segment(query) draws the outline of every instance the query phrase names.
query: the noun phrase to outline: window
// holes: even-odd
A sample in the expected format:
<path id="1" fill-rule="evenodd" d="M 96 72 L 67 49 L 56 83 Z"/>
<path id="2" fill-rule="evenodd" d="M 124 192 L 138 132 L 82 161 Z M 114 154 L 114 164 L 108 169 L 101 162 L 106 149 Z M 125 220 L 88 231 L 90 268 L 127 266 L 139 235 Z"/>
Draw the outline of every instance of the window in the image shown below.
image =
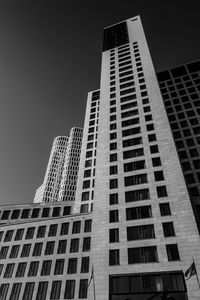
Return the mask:
<path id="1" fill-rule="evenodd" d="M 144 247 L 132 248 L 128 248 L 128 263 L 130 264 L 141 263 L 158 262 L 157 250 L 156 246 L 152 246 L 148 247 Z"/>
<path id="2" fill-rule="evenodd" d="M 163 204 L 159 204 L 160 208 L 161 217 L 162 216 L 172 215 L 171 214 L 171 212 L 169 203 L 161 203 Z"/>
<path id="3" fill-rule="evenodd" d="M 80 208 L 80 213 L 87 213 L 89 210 L 89 204 L 82 204 Z"/>
<path id="4" fill-rule="evenodd" d="M 114 154 L 110 154 L 110 162 L 118 161 L 117 160 L 117 153 L 112 153 Z"/>
<path id="5" fill-rule="evenodd" d="M 91 169 L 88 169 L 84 171 L 84 178 L 92 176 L 91 175 Z"/>
<path id="6" fill-rule="evenodd" d="M 85 167 L 91 167 L 92 165 L 92 159 L 88 160 L 86 160 L 85 163 Z"/>
<path id="7" fill-rule="evenodd" d="M 12 212 L 11 219 L 18 219 L 20 214 L 20 210 L 13 210 Z"/>
<path id="8" fill-rule="evenodd" d="M 47 290 L 48 286 L 48 282 L 47 281 L 45 282 L 39 282 L 37 293 L 36 298 L 36 300 L 45 300 L 46 298 Z"/>
<path id="9" fill-rule="evenodd" d="M 16 245 L 12 246 L 9 258 L 16 258 L 18 255 L 19 250 L 20 246 L 19 245 Z"/>
<path id="10" fill-rule="evenodd" d="M 2 214 L 1 220 L 5 220 L 9 219 L 9 218 L 11 211 L 9 210 L 4 210 Z"/>
<path id="11" fill-rule="evenodd" d="M 67 274 L 75 274 L 77 271 L 77 258 L 69 258 L 68 263 L 68 267 Z"/>
<path id="12" fill-rule="evenodd" d="M 152 163 L 153 167 L 161 166 L 161 161 L 160 157 L 155 157 L 153 158 L 152 159 Z"/>
<path id="13" fill-rule="evenodd" d="M 42 215 L 42 217 L 49 217 L 50 209 L 51 208 L 43 208 Z"/>
<path id="14" fill-rule="evenodd" d="M 127 159 L 136 157 L 143 156 L 144 154 L 143 148 L 139 148 L 137 149 L 131 150 L 123 152 L 123 159 Z"/>
<path id="15" fill-rule="evenodd" d="M 115 132 L 113 133 L 111 133 L 110 136 L 110 140 L 118 138 L 117 137 L 117 133 Z"/>
<path id="16" fill-rule="evenodd" d="M 125 202 L 132 202 L 137 201 L 146 200 L 150 199 L 149 189 L 139 189 L 141 190 L 137 190 L 125 192 Z"/>
<path id="17" fill-rule="evenodd" d="M 114 222 L 118 222 L 119 220 L 119 215 L 118 210 L 112 210 L 108 213 L 110 213 L 109 216 L 109 221 L 110 223 Z"/>
<path id="18" fill-rule="evenodd" d="M 152 216 L 151 206 L 142 206 L 140 207 L 135 207 L 127 208 L 126 211 L 126 217 L 127 221 L 132 220 L 147 218 L 151 218 Z"/>
<path id="19" fill-rule="evenodd" d="M 143 173 L 145 174 L 140 174 L 126 177 L 124 178 L 124 182 L 125 186 L 128 186 L 141 184 L 148 183 L 147 176 L 147 174 Z"/>
<path id="20" fill-rule="evenodd" d="M 157 194 L 159 198 L 163 197 L 167 197 L 168 195 L 167 196 L 167 191 L 166 186 L 159 186 L 155 189 L 157 189 Z"/>
<path id="21" fill-rule="evenodd" d="M 37 238 L 41 238 L 45 236 L 46 226 L 39 226 L 38 229 L 37 234 Z"/>
<path id="22" fill-rule="evenodd" d="M 175 236 L 174 225 L 173 227 L 173 222 L 164 222 L 166 223 L 162 223 L 163 229 L 164 237 L 168 237 Z"/>
<path id="23" fill-rule="evenodd" d="M 0 255 L 0 259 L 5 259 L 7 255 L 9 247 L 7 246 L 3 246 L 5 247 L 1 247 Z"/>
<path id="24" fill-rule="evenodd" d="M 92 157 L 93 151 L 87 151 L 86 154 L 86 158 Z"/>
<path id="25" fill-rule="evenodd" d="M 56 236 L 57 232 L 57 229 L 58 225 L 57 224 L 54 224 L 50 225 L 48 236 L 50 237 L 51 236 Z"/>
<path id="26" fill-rule="evenodd" d="M 84 232 L 91 232 L 92 226 L 92 220 L 85 220 L 84 228 Z"/>
<path id="27" fill-rule="evenodd" d="M 139 124 L 139 118 L 131 118 L 133 119 L 129 119 L 125 121 L 122 121 L 122 127 L 125 127 L 133 125 Z"/>
<path id="28" fill-rule="evenodd" d="M 60 207 L 54 207 L 53 210 L 52 217 L 59 217 L 60 215 Z"/>
<path id="29" fill-rule="evenodd" d="M 16 274 L 16 277 L 24 277 L 26 267 L 27 263 L 23 262 L 21 263 L 19 263 L 18 266 Z"/>
<path id="30" fill-rule="evenodd" d="M 83 238 L 83 247 L 82 251 L 85 252 L 90 251 L 91 239 L 90 237 L 87 237 Z"/>
<path id="31" fill-rule="evenodd" d="M 51 260 L 47 260 L 43 261 L 41 272 L 41 276 L 45 276 L 50 275 L 52 262 Z"/>
<path id="32" fill-rule="evenodd" d="M 169 244 L 171 245 L 166 245 L 167 254 L 168 258 L 169 261 L 173 261 L 180 260 L 180 258 L 177 244 Z"/>
<path id="33" fill-rule="evenodd" d="M 88 273 L 89 271 L 89 257 L 82 257 L 81 266 L 81 273 Z"/>
<path id="34" fill-rule="evenodd" d="M 137 145 L 142 144 L 142 137 L 136 137 L 138 138 L 134 138 L 123 141 L 123 147 L 126 148 L 124 147 L 129 147 Z"/>
<path id="35" fill-rule="evenodd" d="M 57 259 L 56 262 L 54 271 L 54 275 L 59 275 L 63 274 L 64 266 L 64 264 L 65 260 L 63 259 Z"/>
<path id="36" fill-rule="evenodd" d="M 9 263 L 11 264 L 7 264 L 6 267 L 4 274 L 4 278 L 11 278 L 13 274 L 15 264 L 13 263 Z"/>
<path id="37" fill-rule="evenodd" d="M 71 213 L 71 207 L 69 206 L 64 206 L 63 211 L 63 216 L 70 215 Z"/>
<path id="38" fill-rule="evenodd" d="M 111 195 L 110 193 L 109 198 L 110 205 L 118 204 L 118 194 L 116 193 L 112 194 Z"/>
<path id="39" fill-rule="evenodd" d="M 150 239 L 155 238 L 154 225 L 152 224 L 150 225 L 145 225 L 137 226 L 127 227 L 127 240 L 130 241 L 135 240 Z"/>
<path id="40" fill-rule="evenodd" d="M 79 250 L 79 239 L 71 239 L 70 249 L 70 253 L 78 252 Z"/>
<path id="41" fill-rule="evenodd" d="M 151 154 L 158 153 L 159 152 L 158 147 L 158 145 L 152 145 L 151 147 L 150 145 L 150 150 Z"/>
<path id="42" fill-rule="evenodd" d="M 80 233 L 81 227 L 81 221 L 74 221 L 73 223 L 72 234 Z"/>
<path id="43" fill-rule="evenodd" d="M 31 245 L 32 244 L 24 244 L 22 249 L 21 256 L 22 257 L 28 257 L 30 253 Z"/>
<path id="44" fill-rule="evenodd" d="M 25 239 L 32 239 L 34 235 L 35 228 L 33 227 L 29 227 L 31 228 L 28 228 L 26 232 L 26 236 Z"/>
<path id="45" fill-rule="evenodd" d="M 60 240 L 58 244 L 57 254 L 62 254 L 66 253 L 67 241 L 68 240 Z"/>
<path id="46" fill-rule="evenodd" d="M 110 150 L 116 150 L 117 148 L 117 143 L 115 142 L 116 143 L 111 143 L 110 146 Z"/>
<path id="47" fill-rule="evenodd" d="M 51 241 L 47 242 L 45 251 L 45 255 L 52 255 L 54 251 L 55 242 L 54 241 Z"/>
<path id="48" fill-rule="evenodd" d="M 83 189 L 91 188 L 90 187 L 90 180 L 85 180 L 87 181 L 83 181 Z"/>
<path id="49" fill-rule="evenodd" d="M 121 103 L 123 103 L 131 100 L 135 100 L 136 98 L 136 94 L 134 94 L 127 96 L 123 97 L 120 99 Z"/>
<path id="50" fill-rule="evenodd" d="M 5 235 L 4 239 L 4 243 L 5 242 L 11 241 L 14 231 L 15 230 L 8 230 Z"/>
<path id="51" fill-rule="evenodd" d="M 141 128 L 139 127 L 135 127 L 137 128 L 133 128 L 125 130 L 122 131 L 122 136 L 124 137 L 137 134 L 141 132 Z"/>
<path id="52" fill-rule="evenodd" d="M 1 298 L 2 300 L 6 300 L 7 293 L 9 288 L 9 284 L 1 284 L 0 288 L 0 292 Z"/>
<path id="53" fill-rule="evenodd" d="M 118 173 L 118 169 L 117 165 L 113 165 L 115 166 L 110 166 L 110 175 L 113 175 Z"/>
<path id="54" fill-rule="evenodd" d="M 50 300 L 51 298 L 52 300 L 54 299 L 58 300 L 56 299 L 60 299 L 60 295 L 61 289 L 62 281 L 53 281 L 52 284 L 51 292 L 50 296 Z"/>
<path id="55" fill-rule="evenodd" d="M 31 218 L 38 218 L 40 210 L 39 208 L 34 208 L 32 212 Z"/>
<path id="56" fill-rule="evenodd" d="M 18 240 L 22 240 L 24 231 L 24 229 L 18 229 L 15 236 L 15 241 Z"/>
<path id="57" fill-rule="evenodd" d="M 116 123 L 112 123 L 111 125 L 110 123 L 110 130 L 115 130 L 117 127 Z"/>
<path id="58" fill-rule="evenodd" d="M 119 249 L 114 249 L 116 250 L 109 250 L 109 265 L 111 266 L 115 265 L 119 265 L 120 264 Z"/>
<path id="59" fill-rule="evenodd" d="M 67 235 L 68 234 L 69 224 L 70 223 L 62 223 L 61 228 L 60 235 Z"/>
<path id="60" fill-rule="evenodd" d="M 29 216 L 30 210 L 28 209 L 24 209 L 22 212 L 21 218 L 24 219 L 29 218 Z"/>
<path id="61" fill-rule="evenodd" d="M 118 188 L 118 179 L 110 179 L 110 187 L 109 185 L 110 189 L 112 189 Z"/>
<path id="62" fill-rule="evenodd" d="M 154 173 L 155 181 L 160 181 L 164 180 L 164 176 L 163 171 L 155 171 Z"/>
<path id="63" fill-rule="evenodd" d="M 9 300 L 19 300 L 20 290 L 21 292 L 22 283 L 14 283 L 12 287 L 12 288 Z"/>
<path id="64" fill-rule="evenodd" d="M 132 108 L 137 107 L 137 102 L 135 101 L 133 102 L 132 102 L 125 104 L 121 105 L 121 110 L 124 110 Z"/>
<path id="65" fill-rule="evenodd" d="M 79 293 L 79 297 L 80 299 L 84 299 L 87 298 L 88 282 L 88 280 L 86 279 L 80 279 Z"/>
<path id="66" fill-rule="evenodd" d="M 33 277 L 37 276 L 38 269 L 39 265 L 39 261 L 32 261 L 30 264 L 28 275 L 29 277 Z"/>
<path id="67" fill-rule="evenodd" d="M 31 255 L 36 256 L 40 256 L 41 254 L 42 248 L 42 244 L 44 243 L 36 243 L 33 250 L 33 254 Z"/>
<path id="68" fill-rule="evenodd" d="M 124 172 L 128 172 L 142 169 L 146 168 L 145 164 L 145 160 L 140 160 L 142 161 L 138 161 L 127 163 L 124 164 Z"/>
<path id="69" fill-rule="evenodd" d="M 24 292 L 22 300 L 32 300 L 33 293 L 35 284 L 34 282 L 27 282 L 25 286 Z"/>
<path id="70" fill-rule="evenodd" d="M 75 282 L 77 281 L 73 280 L 66 280 L 66 284 L 65 288 L 64 299 L 74 299 L 75 287 Z"/>
<path id="71" fill-rule="evenodd" d="M 119 229 L 117 228 L 112 228 L 114 229 L 110 229 L 109 232 L 109 241 L 110 243 L 119 242 Z"/>

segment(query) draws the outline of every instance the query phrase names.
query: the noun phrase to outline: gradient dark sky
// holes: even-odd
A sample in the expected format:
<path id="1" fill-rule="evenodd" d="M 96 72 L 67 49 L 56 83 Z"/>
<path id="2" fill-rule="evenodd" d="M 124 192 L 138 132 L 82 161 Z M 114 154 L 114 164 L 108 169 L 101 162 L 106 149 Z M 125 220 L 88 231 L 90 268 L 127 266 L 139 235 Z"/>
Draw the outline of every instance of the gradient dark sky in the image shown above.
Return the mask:
<path id="1" fill-rule="evenodd" d="M 32 203 L 36 188 L 42 183 L 53 139 L 56 135 L 68 135 L 70 128 L 76 126 L 83 127 L 87 92 L 99 88 L 100 69 L 103 27 L 140 14 L 154 62 L 157 71 L 161 71 L 185 62 L 200 58 L 200 22 L 198 1 L 161 0 L 157 1 L 142 0 L 122 1 L 114 0 L 100 1 L 90 0 L 78 1 L 60 0 L 48 1 L 37 0 L 19 1 L 0 0 L 0 7 L 0 204 Z"/>

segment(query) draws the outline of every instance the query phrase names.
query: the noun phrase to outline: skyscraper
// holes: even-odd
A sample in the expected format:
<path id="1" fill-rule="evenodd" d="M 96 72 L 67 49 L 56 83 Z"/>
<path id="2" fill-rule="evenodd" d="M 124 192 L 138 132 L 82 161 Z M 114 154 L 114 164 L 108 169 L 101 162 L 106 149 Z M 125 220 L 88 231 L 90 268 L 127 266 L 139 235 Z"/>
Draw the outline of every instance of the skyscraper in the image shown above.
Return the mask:
<path id="1" fill-rule="evenodd" d="M 189 280 L 185 281 L 184 274 L 194 260 L 197 276 L 199 275 L 200 257 L 200 239 L 178 156 L 153 65 L 139 15 L 138 16 L 105 28 L 103 46 L 100 88 L 88 94 L 85 120 L 76 188 L 75 201 L 65 201 L 27 205 L 27 209 L 21 206 L 15 208 L 6 206 L 1 208 L 1 227 L 0 236 L 1 240 L 0 261 L 1 279 L 0 294 L 3 299 L 43 300 L 50 299 L 143 300 L 156 299 L 198 300 L 200 296 L 200 290 L 196 276 L 192 276 Z M 68 193 L 70 180 L 67 174 L 73 171 L 65 164 L 60 192 Z M 69 181 L 65 186 L 65 179 Z"/>

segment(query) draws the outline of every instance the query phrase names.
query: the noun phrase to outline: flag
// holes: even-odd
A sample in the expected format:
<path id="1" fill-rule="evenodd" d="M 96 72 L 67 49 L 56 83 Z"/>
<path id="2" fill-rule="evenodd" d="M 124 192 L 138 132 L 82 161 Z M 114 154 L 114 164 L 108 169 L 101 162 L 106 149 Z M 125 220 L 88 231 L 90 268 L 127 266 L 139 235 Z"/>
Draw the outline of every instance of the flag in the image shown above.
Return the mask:
<path id="1" fill-rule="evenodd" d="M 94 278 L 94 270 L 92 265 L 92 269 L 90 278 L 88 284 L 88 288 L 91 282 Z"/>
<path id="2" fill-rule="evenodd" d="M 194 261 L 185 273 L 184 275 L 186 280 L 190 279 L 193 275 L 196 275 L 196 269 Z"/>

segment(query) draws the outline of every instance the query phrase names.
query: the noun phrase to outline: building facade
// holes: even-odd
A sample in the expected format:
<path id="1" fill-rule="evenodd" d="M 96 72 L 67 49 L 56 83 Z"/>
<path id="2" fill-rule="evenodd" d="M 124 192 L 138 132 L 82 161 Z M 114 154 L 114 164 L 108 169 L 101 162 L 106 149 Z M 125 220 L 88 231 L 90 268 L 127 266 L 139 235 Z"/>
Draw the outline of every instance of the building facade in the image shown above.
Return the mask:
<path id="1" fill-rule="evenodd" d="M 200 274 L 200 239 L 191 203 L 167 115 L 140 18 L 138 16 L 105 28 L 103 46 L 100 89 L 90 92 L 88 95 L 82 143 L 80 155 L 79 170 L 75 159 L 76 171 L 78 175 L 77 181 L 71 183 L 76 186 L 75 201 L 56 201 L 49 203 L 43 202 L 25 206 L 2 207 L 0 217 L 1 222 L 0 235 L 1 240 L 0 259 L 0 272 L 1 276 L 0 299 L 11 300 L 84 299 L 93 300 L 200 300 L 200 290 L 197 279 Z M 75 171 L 65 163 L 60 193 L 70 190 L 66 181 L 71 179 L 65 175 Z M 186 281 L 183 275 L 194 260 L 197 274 Z M 80 147 L 80 132 L 78 132 L 79 145 Z M 75 153 L 75 148 L 70 151 Z"/>

